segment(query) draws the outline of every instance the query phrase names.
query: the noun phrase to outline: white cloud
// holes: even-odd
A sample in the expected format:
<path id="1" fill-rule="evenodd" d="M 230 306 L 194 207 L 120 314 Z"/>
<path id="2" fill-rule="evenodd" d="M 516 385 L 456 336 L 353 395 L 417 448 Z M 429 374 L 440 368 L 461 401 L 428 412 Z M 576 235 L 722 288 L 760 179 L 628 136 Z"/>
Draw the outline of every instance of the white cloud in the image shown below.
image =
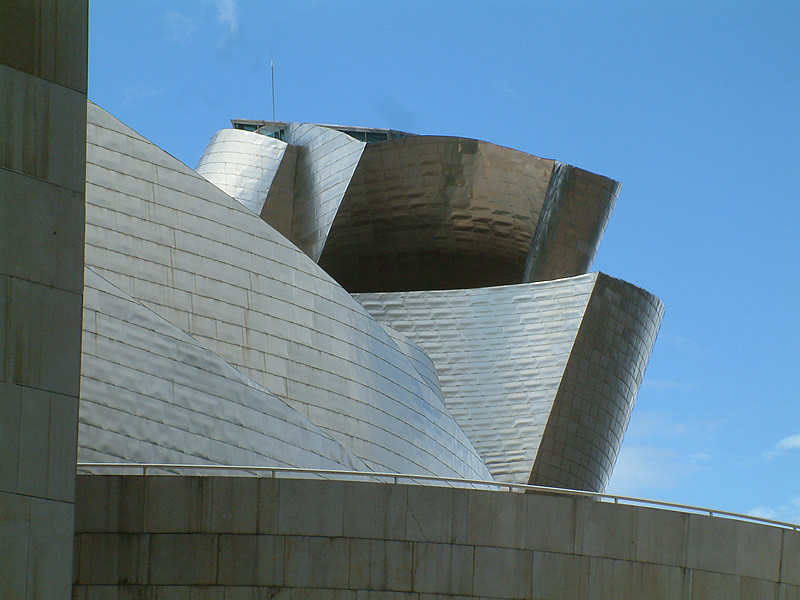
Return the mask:
<path id="1" fill-rule="evenodd" d="M 171 10 L 162 17 L 162 19 L 165 29 L 167 41 L 175 44 L 186 45 L 191 42 L 193 35 L 197 28 L 195 22 L 189 17 L 175 10 Z"/>
<path id="2" fill-rule="evenodd" d="M 794 496 L 786 503 L 775 507 L 761 506 L 755 507 L 746 512 L 748 515 L 756 517 L 786 522 L 798 524 L 800 521 L 800 496 Z"/>
<path id="3" fill-rule="evenodd" d="M 776 445 L 776 449 L 781 450 L 797 449 L 800 448 L 800 434 L 796 434 L 791 436 L 786 437 L 778 441 Z"/>
<path id="4" fill-rule="evenodd" d="M 772 449 L 762 454 L 764 459 L 771 460 L 788 450 L 800 449 L 800 434 L 795 434 L 783 438 L 776 443 L 773 449 Z"/>
<path id="5" fill-rule="evenodd" d="M 614 494 L 648 498 L 660 495 L 666 491 L 673 490 L 706 469 L 701 463 L 707 461 L 703 453 L 688 456 L 669 448 L 661 448 L 645 445 L 633 446 L 624 446 L 619 456 L 607 492 Z"/>
<path id="6" fill-rule="evenodd" d="M 237 33 L 239 28 L 239 18 L 236 0 L 216 0 L 217 20 L 220 25 L 227 27 L 227 35 L 233 35 Z"/>

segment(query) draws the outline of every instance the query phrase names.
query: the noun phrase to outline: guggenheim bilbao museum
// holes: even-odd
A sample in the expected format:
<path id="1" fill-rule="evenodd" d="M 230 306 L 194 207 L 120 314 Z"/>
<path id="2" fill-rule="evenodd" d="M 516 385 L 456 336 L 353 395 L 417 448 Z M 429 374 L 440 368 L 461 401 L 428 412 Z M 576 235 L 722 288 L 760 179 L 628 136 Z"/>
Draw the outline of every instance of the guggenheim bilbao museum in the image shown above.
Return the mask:
<path id="1" fill-rule="evenodd" d="M 3 136 L 0 160 L 3 242 L 0 270 L 3 453 L 0 457 L 0 598 L 253 600 L 271 598 L 426 600 L 449 598 L 800 598 L 800 535 L 795 528 L 599 500 L 608 483 L 664 312 L 659 298 L 631 284 L 590 269 L 620 188 L 618 182 L 557 161 L 468 138 L 419 135 L 392 130 L 240 119 L 213 135 L 195 170 L 183 164 L 86 99 L 86 6 L 75 1 L 45 20 L 49 4 L 13 2 L 21 34 L 4 38 L 0 81 Z M 84 35 L 56 36 L 59 28 Z"/>

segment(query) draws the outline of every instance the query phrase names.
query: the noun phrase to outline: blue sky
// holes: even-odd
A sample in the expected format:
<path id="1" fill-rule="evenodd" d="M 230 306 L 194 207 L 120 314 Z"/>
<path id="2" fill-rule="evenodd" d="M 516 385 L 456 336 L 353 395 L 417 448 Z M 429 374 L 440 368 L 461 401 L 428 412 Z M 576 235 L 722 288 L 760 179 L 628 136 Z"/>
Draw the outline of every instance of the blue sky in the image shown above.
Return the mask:
<path id="1" fill-rule="evenodd" d="M 212 134 L 235 118 L 271 119 L 270 55 L 274 56 L 278 120 L 388 127 L 417 133 L 469 136 L 569 163 L 623 181 L 623 188 L 593 268 L 648 289 L 665 301 L 666 314 L 609 491 L 800 521 L 800 395 L 798 289 L 800 242 L 800 3 L 715 1 L 678 2 L 591 1 L 529 2 L 357 2 L 221 0 L 92 0 L 90 10 L 89 98 L 187 164 L 193 167 Z"/>

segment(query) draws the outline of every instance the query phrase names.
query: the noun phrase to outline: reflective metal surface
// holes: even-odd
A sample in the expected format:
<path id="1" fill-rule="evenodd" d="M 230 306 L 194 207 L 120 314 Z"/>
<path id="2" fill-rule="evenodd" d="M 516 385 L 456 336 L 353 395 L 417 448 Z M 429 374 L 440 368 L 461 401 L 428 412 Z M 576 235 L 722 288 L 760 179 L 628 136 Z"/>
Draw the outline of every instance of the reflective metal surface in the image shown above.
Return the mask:
<path id="1" fill-rule="evenodd" d="M 490 476 L 476 451 L 444 406 L 441 395 L 418 349 L 400 348 L 394 338 L 316 264 L 261 219 L 200 176 L 95 106 L 90 104 L 87 186 L 86 263 L 96 274 L 194 340 L 241 375 L 215 378 L 218 384 L 240 389 L 243 376 L 282 400 L 312 423 L 372 469 L 484 478 Z M 154 357 L 151 361 L 133 360 L 129 367 L 150 375 L 125 381 L 143 385 L 136 393 L 182 406 L 175 396 L 182 389 L 165 373 L 156 372 L 168 364 Z M 150 429 L 133 426 L 130 414 L 108 411 L 102 428 L 145 436 Z M 217 411 L 235 423 L 249 418 L 221 392 Z M 104 367 L 87 353 L 83 379 L 105 380 Z M 139 440 L 161 446 L 171 442 L 159 434 L 157 438 Z M 158 409 L 148 418 L 167 421 L 168 413 Z M 131 328 L 129 335 L 144 335 L 149 328 Z M 116 339 L 109 331 L 91 332 L 105 339 Z M 98 394 L 90 400 L 101 403 L 115 401 Z M 136 348 L 156 344 L 157 334 L 153 340 L 140 342 Z M 186 420 L 203 422 L 188 410 Z M 215 428 L 207 428 L 210 441 L 215 439 Z M 200 440 L 185 438 L 189 448 Z M 114 455 L 123 458 L 127 451 L 124 447 Z M 214 360 L 204 363 L 213 371 Z M 203 447 L 218 447 L 207 441 Z"/>
<path id="2" fill-rule="evenodd" d="M 536 229 L 554 162 L 482 141 L 453 137 L 415 136 L 370 145 L 366 148 L 337 214 L 319 261 L 320 265 L 348 290 L 359 292 L 465 288 L 521 282 L 526 258 Z"/>
<path id="3" fill-rule="evenodd" d="M 257 215 L 261 214 L 269 191 L 279 166 L 287 149 L 287 144 L 279 140 L 240 130 L 224 129 L 217 132 L 212 138 L 198 162 L 195 170 Z"/>
<path id="4" fill-rule="evenodd" d="M 548 282 L 465 290 L 367 294 L 354 295 L 371 314 L 416 342 L 431 356 L 437 370 L 447 406 L 470 439 L 497 480 L 601 491 L 606 488 L 664 311 L 659 299 L 631 285 L 597 273 Z"/>
<path id="5" fill-rule="evenodd" d="M 525 265 L 524 281 L 541 281 L 577 275 L 587 272 L 592 264 L 621 187 L 619 183 L 598 175 L 561 163 L 557 161 L 551 177 L 538 226 Z"/>
<path id="6" fill-rule="evenodd" d="M 318 261 L 332 224 L 363 151 L 365 144 L 344 133 L 317 125 L 292 123 L 286 127 L 286 141 L 290 144 L 299 146 L 295 179 L 295 198 L 293 211 L 291 240 L 313 260 Z"/>
<path id="7" fill-rule="evenodd" d="M 659 300 L 647 292 L 601 274 L 582 274 L 591 264 L 619 190 L 617 182 L 568 166 L 476 140 L 422 136 L 392 137 L 391 132 L 290 123 L 274 124 L 268 136 L 240 130 L 216 134 L 197 168 L 237 195 L 237 201 L 94 106 L 90 106 L 87 187 L 86 263 L 96 278 L 113 288 L 116 305 L 88 304 L 85 361 L 86 401 L 102 407 L 86 409 L 87 446 L 100 457 L 123 457 L 143 450 L 172 461 L 178 445 L 191 458 L 220 463 L 279 461 L 301 467 L 327 462 L 344 467 L 472 478 L 487 478 L 602 491 L 608 482 L 664 309 Z M 235 432 L 250 421 L 251 409 L 262 412 L 262 425 L 237 448 Z M 109 409 L 129 392 L 150 407 L 142 412 Z M 173 449 L 163 432 L 177 426 L 184 414 L 189 423 Z M 356 295 L 369 313 L 322 269 L 350 289 L 400 290 Z M 204 409 L 203 391 L 216 389 L 218 415 Z M 102 392 L 118 380 L 137 387 L 121 394 Z M 201 370 L 196 384 L 182 379 L 183 368 Z M 523 279 L 547 279 L 541 282 L 484 287 Z M 156 352 L 167 337 L 176 348 Z M 116 350 L 120 360 L 109 365 L 106 357 Z M 183 362 L 166 369 L 170 356 Z M 129 433 L 136 442 L 119 442 Z M 421 287 L 446 289 L 411 292 Z M 148 405 L 156 397 L 164 406 Z"/>

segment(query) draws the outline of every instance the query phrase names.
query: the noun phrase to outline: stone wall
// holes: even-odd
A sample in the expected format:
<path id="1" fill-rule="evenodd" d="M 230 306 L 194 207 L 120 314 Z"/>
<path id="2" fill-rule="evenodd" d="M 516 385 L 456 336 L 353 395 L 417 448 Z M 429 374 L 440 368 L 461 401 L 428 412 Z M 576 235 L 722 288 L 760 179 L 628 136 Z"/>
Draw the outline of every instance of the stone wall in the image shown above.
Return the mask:
<path id="1" fill-rule="evenodd" d="M 4 0 L 0 14 L 0 599 L 64 599 L 69 597 L 72 547 L 83 284 L 88 2 L 84 0 Z"/>
<path id="2" fill-rule="evenodd" d="M 567 497 L 426 486 L 315 480 L 160 476 L 91 476 L 77 477 L 75 600 L 196 598 L 217 600 L 279 598 L 422 600 L 449 597 L 611 599 L 627 598 L 762 599 L 800 599 L 800 532 L 745 522 Z"/>

